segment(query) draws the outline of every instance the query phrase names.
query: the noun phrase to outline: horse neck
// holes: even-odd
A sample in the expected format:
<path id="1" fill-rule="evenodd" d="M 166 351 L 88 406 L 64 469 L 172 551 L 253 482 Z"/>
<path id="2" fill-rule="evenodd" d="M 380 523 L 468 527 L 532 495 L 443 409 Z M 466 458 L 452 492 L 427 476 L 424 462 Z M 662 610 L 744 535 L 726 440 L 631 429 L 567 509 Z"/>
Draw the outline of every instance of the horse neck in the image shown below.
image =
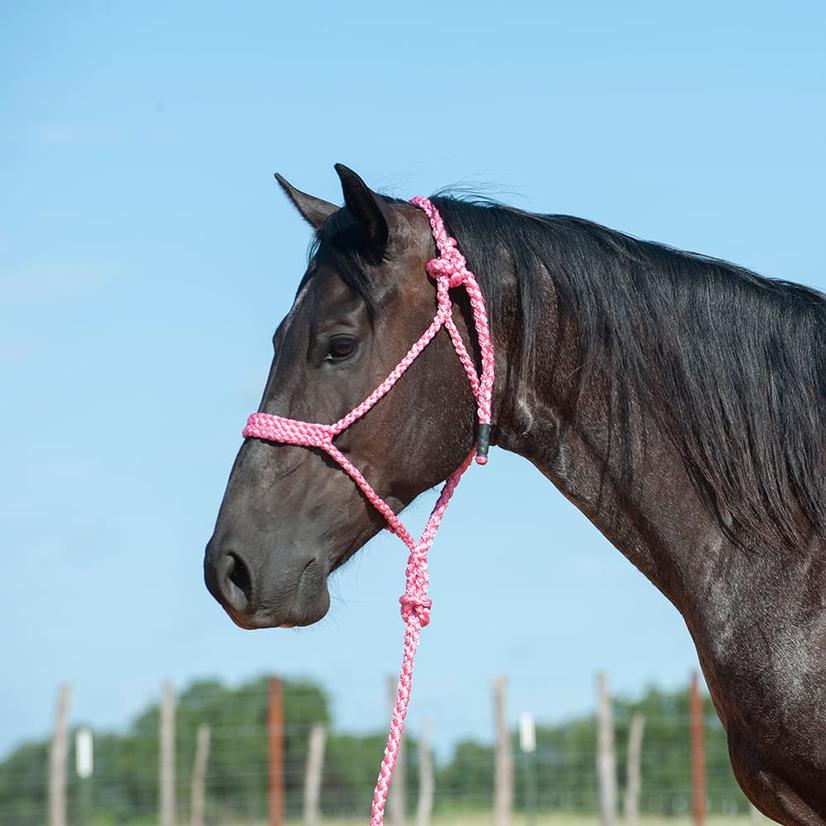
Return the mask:
<path id="1" fill-rule="evenodd" d="M 549 275 L 535 348 L 535 366 L 517 388 L 505 389 L 498 400 L 498 445 L 530 460 L 589 520 L 685 614 L 690 614 L 698 583 L 706 580 L 716 558 L 729 544 L 698 495 L 672 442 L 662 432 L 655 418 L 631 403 L 627 426 L 611 423 L 609 399 L 617 400 L 620 389 L 611 370 L 583 387 L 573 410 L 560 395 L 560 385 L 578 369 L 568 335 L 559 332 Z M 510 330 L 519 320 L 500 317 L 502 329 Z M 510 364 L 502 371 L 506 376 L 519 373 L 517 365 Z M 499 351 L 509 353 L 507 341 L 501 341 Z"/>

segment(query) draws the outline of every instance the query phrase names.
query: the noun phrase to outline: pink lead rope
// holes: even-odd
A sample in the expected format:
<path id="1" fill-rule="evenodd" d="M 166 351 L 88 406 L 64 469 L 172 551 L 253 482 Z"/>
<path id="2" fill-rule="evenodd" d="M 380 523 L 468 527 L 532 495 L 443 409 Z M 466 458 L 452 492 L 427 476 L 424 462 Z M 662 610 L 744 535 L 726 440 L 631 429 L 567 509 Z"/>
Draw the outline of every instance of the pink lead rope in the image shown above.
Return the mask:
<path id="1" fill-rule="evenodd" d="M 410 200 L 427 214 L 439 255 L 426 264 L 427 272 L 436 280 L 438 309 L 432 322 L 399 363 L 362 403 L 332 425 L 305 422 L 258 412 L 250 416 L 243 431 L 243 437 L 322 449 L 350 476 L 368 500 L 384 517 L 391 532 L 397 535 L 409 550 L 404 595 L 400 598 L 402 618 L 405 624 L 402 667 L 384 755 L 374 792 L 370 820 L 371 826 L 381 826 L 391 779 L 396 762 L 411 693 L 415 654 L 419 644 L 421 629 L 430 623 L 431 600 L 427 596 L 429 581 L 427 556 L 453 493 L 475 454 L 478 465 L 486 465 L 491 427 L 491 398 L 494 379 L 494 354 L 484 297 L 473 273 L 469 271 L 455 239 L 448 235 L 439 212 L 428 198 L 417 196 Z M 334 438 L 371 409 L 395 384 L 444 325 L 477 399 L 477 429 L 474 449 L 445 483 L 417 543 L 388 504 L 377 493 L 359 470 L 333 443 Z M 462 286 L 468 294 L 481 356 L 481 374 L 477 375 L 473 359 L 464 344 L 452 318 L 449 290 Z"/>

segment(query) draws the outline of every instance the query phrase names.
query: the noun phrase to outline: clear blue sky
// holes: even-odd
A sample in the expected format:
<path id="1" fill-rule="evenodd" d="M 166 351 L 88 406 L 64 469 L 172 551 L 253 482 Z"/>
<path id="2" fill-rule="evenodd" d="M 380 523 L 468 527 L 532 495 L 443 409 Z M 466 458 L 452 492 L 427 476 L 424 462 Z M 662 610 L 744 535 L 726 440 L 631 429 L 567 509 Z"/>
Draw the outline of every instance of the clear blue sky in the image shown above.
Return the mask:
<path id="1" fill-rule="evenodd" d="M 5 3 L 0 17 L 0 404 L 3 597 L 0 751 L 49 729 L 58 682 L 74 682 L 73 720 L 118 726 L 159 692 L 160 682 L 215 675 L 233 682 L 266 671 L 316 677 L 333 691 L 338 722 L 355 730 L 384 726 L 384 676 L 399 665 L 403 553 L 390 536 L 377 539 L 334 582 L 330 617 L 309 630 L 249 633 L 235 628 L 202 586 L 201 562 L 244 419 L 257 404 L 271 355 L 270 335 L 288 307 L 303 266 L 310 234 L 272 181 L 277 169 L 304 189 L 338 201 L 333 162 L 350 164 L 373 185 L 405 197 L 459 182 L 533 210 L 579 214 L 631 233 L 733 260 L 762 272 L 826 288 L 824 200 L 826 189 L 826 6 L 821 2 L 473 3 L 152 4 Z M 634 693 L 651 680 L 672 687 L 684 681 L 697 660 L 677 612 L 529 464 L 496 450 L 489 468 L 468 474 L 433 551 L 434 622 L 424 635 L 411 720 L 432 716 L 442 745 L 462 734 L 489 735 L 489 680 L 500 671 L 511 678 L 510 716 L 528 708 L 547 721 L 592 707 L 594 670 L 605 667 L 615 689 Z M 424 496 L 412 516 L 421 521 L 432 499 Z"/>

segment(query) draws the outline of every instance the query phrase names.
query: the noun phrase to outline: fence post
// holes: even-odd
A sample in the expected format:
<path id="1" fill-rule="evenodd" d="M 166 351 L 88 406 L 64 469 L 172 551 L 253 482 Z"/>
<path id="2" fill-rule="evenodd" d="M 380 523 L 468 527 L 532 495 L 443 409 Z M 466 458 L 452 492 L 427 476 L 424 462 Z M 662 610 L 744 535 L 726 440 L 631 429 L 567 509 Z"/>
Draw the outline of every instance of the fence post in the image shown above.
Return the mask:
<path id="1" fill-rule="evenodd" d="M 284 822 L 284 745 L 283 688 L 281 680 L 276 677 L 271 677 L 269 681 L 268 704 L 269 777 L 269 826 L 283 826 Z"/>
<path id="2" fill-rule="evenodd" d="M 510 826 L 513 794 L 513 763 L 510 736 L 507 722 L 506 703 L 506 678 L 502 674 L 494 680 L 493 692 L 494 696 L 494 714 L 496 733 L 495 767 L 494 786 L 494 826 Z"/>
<path id="3" fill-rule="evenodd" d="M 617 826 L 617 792 L 612 705 L 605 673 L 600 671 L 597 676 L 597 772 L 599 787 L 601 826 Z"/>
<path id="4" fill-rule="evenodd" d="M 639 812 L 639 802 L 641 786 L 641 753 L 645 722 L 644 716 L 639 713 L 634 713 L 631 718 L 628 739 L 626 777 L 626 785 L 624 803 L 624 817 L 626 826 L 638 826 Z"/>
<path id="5" fill-rule="evenodd" d="M 67 721 L 71 696 L 71 687 L 67 684 L 63 684 L 59 689 L 53 733 L 50 745 L 49 758 L 49 826 L 66 826 L 67 822 L 66 807 L 66 782 L 68 745 L 67 732 Z"/>
<path id="6" fill-rule="evenodd" d="M 406 758 L 405 751 L 405 739 L 403 734 L 399 744 L 397 759 L 388 794 L 387 806 L 390 814 L 390 826 L 404 826 L 405 822 Z M 390 675 L 387 679 L 387 699 L 391 716 L 395 706 L 397 693 L 397 680 Z"/>
<path id="7" fill-rule="evenodd" d="M 305 826 L 318 826 L 323 771 L 326 731 L 324 724 L 316 724 L 310 730 L 304 788 L 304 820 Z"/>
<path id="8" fill-rule="evenodd" d="M 418 747 L 419 781 L 416 826 L 430 826 L 433 805 L 434 791 L 434 776 L 432 754 L 430 748 L 430 721 L 426 719 L 423 723 L 419 737 Z"/>
<path id="9" fill-rule="evenodd" d="M 160 791 L 159 812 L 159 818 L 160 826 L 174 826 L 175 820 L 175 701 L 172 684 L 168 681 L 164 683 L 160 713 L 159 744 L 160 749 L 159 772 Z"/>
<path id="10" fill-rule="evenodd" d="M 694 671 L 691 678 L 690 697 L 691 763 L 692 785 L 692 813 L 695 826 L 703 826 L 706 815 L 706 779 L 703 710 L 703 703 L 700 691 L 698 672 Z"/>
<path id="11" fill-rule="evenodd" d="M 191 792 L 190 817 L 190 826 L 205 826 L 205 781 L 210 749 L 210 727 L 205 724 L 200 724 L 197 730 L 196 741 L 196 749 L 193 766 Z"/>

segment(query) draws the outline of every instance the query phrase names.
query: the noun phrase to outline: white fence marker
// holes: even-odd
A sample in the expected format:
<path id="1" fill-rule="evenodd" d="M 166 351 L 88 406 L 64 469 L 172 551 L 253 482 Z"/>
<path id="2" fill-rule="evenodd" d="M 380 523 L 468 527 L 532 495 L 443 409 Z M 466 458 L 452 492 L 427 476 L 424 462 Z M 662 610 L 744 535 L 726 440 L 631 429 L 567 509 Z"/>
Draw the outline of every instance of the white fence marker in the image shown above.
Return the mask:
<path id="1" fill-rule="evenodd" d="M 75 758 L 77 776 L 81 779 L 85 780 L 92 776 L 94 769 L 93 746 L 93 736 L 91 730 L 87 727 L 83 727 L 77 730 L 75 740 Z"/>
<path id="2" fill-rule="evenodd" d="M 533 753 L 536 747 L 535 738 L 535 724 L 533 716 L 529 712 L 524 712 L 520 715 L 519 726 L 519 734 L 520 748 L 523 753 Z"/>

